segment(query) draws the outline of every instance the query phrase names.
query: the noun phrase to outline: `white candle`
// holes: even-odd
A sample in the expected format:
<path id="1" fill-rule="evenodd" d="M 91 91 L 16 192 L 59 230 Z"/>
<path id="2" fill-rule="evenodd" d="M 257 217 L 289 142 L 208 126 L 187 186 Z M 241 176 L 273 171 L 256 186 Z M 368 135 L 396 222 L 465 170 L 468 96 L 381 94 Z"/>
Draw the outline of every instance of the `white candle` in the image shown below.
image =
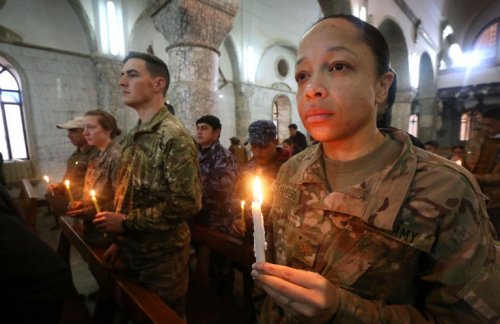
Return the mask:
<path id="1" fill-rule="evenodd" d="M 265 248 L 266 250 L 265 234 L 263 216 L 261 210 L 261 206 L 263 199 L 262 191 L 259 178 L 256 176 L 254 183 L 254 200 L 251 205 L 252 211 L 252 215 L 254 226 L 254 251 L 256 259 L 256 262 L 265 262 Z"/>

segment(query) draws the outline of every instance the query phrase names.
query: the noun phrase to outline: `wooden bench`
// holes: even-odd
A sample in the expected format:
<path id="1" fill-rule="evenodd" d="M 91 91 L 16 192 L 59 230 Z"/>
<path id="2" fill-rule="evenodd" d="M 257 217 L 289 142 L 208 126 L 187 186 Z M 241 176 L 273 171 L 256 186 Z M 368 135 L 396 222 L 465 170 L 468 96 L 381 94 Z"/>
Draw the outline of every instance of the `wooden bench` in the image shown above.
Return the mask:
<path id="1" fill-rule="evenodd" d="M 250 274 L 252 265 L 255 261 L 255 258 L 253 250 L 253 245 L 246 243 L 242 240 L 232 236 L 223 233 L 214 229 L 202 226 L 196 223 L 191 223 L 190 226 L 192 243 L 203 245 L 213 251 L 232 260 L 235 267 L 243 274 L 243 292 L 245 305 L 250 312 L 253 312 L 252 301 L 253 279 Z M 204 265 L 197 265 L 208 267 L 208 264 Z M 207 268 L 204 272 L 208 272 Z"/>
<path id="2" fill-rule="evenodd" d="M 41 199 L 37 187 L 37 180 L 31 179 L 22 179 L 20 193 L 19 197 L 21 210 L 25 218 L 25 222 L 27 227 L 36 234 L 36 226 L 37 208 Z"/>
<path id="3" fill-rule="evenodd" d="M 58 252 L 69 265 L 71 245 L 75 247 L 87 264 L 95 277 L 101 289 L 104 289 L 131 320 L 136 323 L 184 323 L 184 321 L 162 301 L 158 295 L 141 285 L 136 279 L 124 272 L 120 272 L 107 269 L 103 264 L 102 257 L 106 248 L 94 247 L 89 245 L 82 239 L 83 229 L 83 223 L 79 220 L 65 216 L 60 218 L 60 226 L 61 232 L 58 247 Z M 94 321 L 99 322 L 99 319 L 94 318 Z"/>

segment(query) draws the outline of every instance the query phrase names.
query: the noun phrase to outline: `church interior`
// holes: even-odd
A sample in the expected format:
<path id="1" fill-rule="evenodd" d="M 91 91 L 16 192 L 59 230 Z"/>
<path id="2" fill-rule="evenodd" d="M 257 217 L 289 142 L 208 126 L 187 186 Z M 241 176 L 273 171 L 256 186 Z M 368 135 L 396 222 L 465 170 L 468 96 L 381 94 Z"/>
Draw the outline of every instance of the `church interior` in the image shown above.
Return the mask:
<path id="1" fill-rule="evenodd" d="M 390 114 L 390 126 L 409 131 L 422 141 L 437 140 L 443 149 L 465 142 L 474 127 L 473 111 L 482 105 L 500 101 L 500 58 L 499 23 L 500 2 L 492 0 L 468 1 L 464 0 L 414 1 L 393 0 L 285 1 L 244 0 L 240 1 L 57 0 L 31 1 L 2 0 L 0 4 L 0 63 L 4 77 L 1 104 L 3 116 L 0 148 L 5 162 L 4 168 L 7 182 L 13 184 L 24 178 L 32 178 L 47 174 L 56 180 L 62 176 L 66 158 L 73 148 L 62 132 L 54 126 L 92 109 L 106 110 L 117 116 L 121 129 L 128 129 L 137 121 L 134 113 L 122 104 L 118 84 L 121 61 L 128 51 L 151 52 L 166 61 L 171 71 L 171 85 L 166 98 L 187 127 L 194 132 L 196 119 L 204 114 L 210 113 L 220 117 L 223 127 L 220 143 L 229 147 L 229 137 L 247 138 L 246 129 L 251 121 L 259 119 L 275 119 L 279 129 L 279 141 L 288 136 L 288 124 L 295 123 L 305 132 L 298 115 L 295 100 L 296 83 L 293 75 L 298 41 L 306 29 L 323 14 L 348 13 L 361 17 L 380 29 L 387 40 L 391 51 L 391 65 L 398 78 L 397 95 Z"/>
<path id="2" fill-rule="evenodd" d="M 480 125 L 476 117 L 485 105 L 500 103 L 500 1 L 496 0 L 165 0 L 0 0 L 0 143 L 6 187 L 12 196 L 18 196 L 24 179 L 41 179 L 45 174 L 56 181 L 63 177 L 67 159 L 74 149 L 64 131 L 55 126 L 97 108 L 112 113 L 123 131 L 137 123 L 137 113 L 124 105 L 118 83 L 123 59 L 129 51 L 145 52 L 156 55 L 167 63 L 171 78 L 166 100 L 175 108 L 175 114 L 194 136 L 196 129 L 196 121 L 201 115 L 214 114 L 222 123 L 221 144 L 228 148 L 231 136 L 246 141 L 250 122 L 261 119 L 275 121 L 280 142 L 289 136 L 288 124 L 295 123 L 301 132 L 308 134 L 298 115 L 296 99 L 297 85 L 294 76 L 298 45 L 304 32 L 323 15 L 351 14 L 377 27 L 388 41 L 391 57 L 391 67 L 398 77 L 395 100 L 387 116 L 388 126 L 403 130 L 417 137 L 422 143 L 432 140 L 439 142 L 439 154 L 449 158 L 452 146 L 465 144 Z M 47 228 L 42 236 L 55 245 L 58 236 Z M 96 288 L 92 278 L 80 286 L 85 294 Z M 84 278 L 91 278 L 81 259 L 78 272 Z M 52 227 L 52 219 L 45 218 L 38 226 Z"/>

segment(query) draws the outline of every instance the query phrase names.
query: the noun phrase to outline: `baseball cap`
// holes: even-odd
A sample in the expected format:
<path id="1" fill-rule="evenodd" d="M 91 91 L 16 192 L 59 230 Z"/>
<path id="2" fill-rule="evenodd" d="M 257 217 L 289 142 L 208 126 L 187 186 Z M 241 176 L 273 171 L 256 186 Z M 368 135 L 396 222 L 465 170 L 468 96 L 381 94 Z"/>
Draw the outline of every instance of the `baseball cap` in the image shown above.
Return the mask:
<path id="1" fill-rule="evenodd" d="M 248 142 L 252 145 L 262 146 L 266 146 L 270 142 L 276 139 L 277 135 L 277 130 L 275 125 L 272 121 L 264 120 L 258 120 L 251 123 L 248 130 L 249 136 Z"/>
<path id="2" fill-rule="evenodd" d="M 65 123 L 61 124 L 57 124 L 56 127 L 60 129 L 69 129 L 84 128 L 83 123 L 83 116 L 77 116 L 70 120 Z"/>

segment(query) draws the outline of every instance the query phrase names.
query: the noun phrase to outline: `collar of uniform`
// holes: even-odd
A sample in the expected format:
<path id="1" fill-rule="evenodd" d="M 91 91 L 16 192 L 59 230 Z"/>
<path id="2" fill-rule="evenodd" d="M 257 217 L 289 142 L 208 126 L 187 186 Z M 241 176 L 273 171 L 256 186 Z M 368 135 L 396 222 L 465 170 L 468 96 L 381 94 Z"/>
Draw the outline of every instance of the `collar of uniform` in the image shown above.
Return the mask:
<path id="1" fill-rule="evenodd" d="M 169 113 L 166 107 L 165 106 L 157 112 L 150 121 L 147 122 L 142 124 L 139 118 L 137 124 L 133 127 L 134 136 L 141 133 L 146 133 L 153 132 L 162 121 Z"/>
<path id="2" fill-rule="evenodd" d="M 370 190 L 368 198 L 366 209 L 362 217 L 366 222 L 378 228 L 391 231 L 402 205 L 406 199 L 417 168 L 417 154 L 409 136 L 404 132 L 397 130 L 387 131 L 386 135 L 397 141 L 402 142 L 404 146 L 399 156 L 394 163 L 382 170 L 379 177 Z"/>
<path id="3" fill-rule="evenodd" d="M 402 131 L 392 130 L 384 134 L 405 145 L 396 161 L 377 174 L 375 179 L 371 179 L 369 187 L 355 186 L 331 193 L 324 193 L 328 198 L 320 203 L 325 210 L 333 209 L 360 217 L 366 222 L 378 228 L 392 231 L 395 220 L 406 197 L 416 170 L 417 158 L 415 150 L 408 135 Z M 326 177 L 319 161 L 323 153 L 322 144 L 310 149 L 314 151 L 305 156 L 296 174 L 291 177 L 290 182 L 299 185 L 307 183 L 325 185 Z M 334 195 L 341 195 L 351 203 L 343 206 L 349 210 L 338 210 L 338 204 L 331 205 L 331 201 L 337 201 Z M 362 204 L 354 204 L 351 202 L 358 201 Z"/>

